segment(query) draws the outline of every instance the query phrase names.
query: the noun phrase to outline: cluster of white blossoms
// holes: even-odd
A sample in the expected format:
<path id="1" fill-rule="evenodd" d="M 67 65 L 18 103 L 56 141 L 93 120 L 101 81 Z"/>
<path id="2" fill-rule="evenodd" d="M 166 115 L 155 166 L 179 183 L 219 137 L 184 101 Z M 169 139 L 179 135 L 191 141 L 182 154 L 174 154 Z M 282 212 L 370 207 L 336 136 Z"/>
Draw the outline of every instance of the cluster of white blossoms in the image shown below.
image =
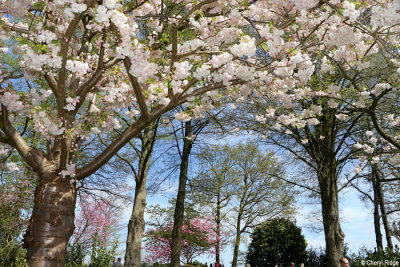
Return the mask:
<path id="1" fill-rule="evenodd" d="M 175 79 L 182 80 L 186 78 L 186 77 L 190 75 L 192 67 L 188 61 L 185 61 L 181 62 L 175 62 L 174 65 L 175 69 L 174 76 Z"/>
<path id="2" fill-rule="evenodd" d="M 188 53 L 194 51 L 198 50 L 198 49 L 203 47 L 207 44 L 205 42 L 197 38 L 196 39 L 190 40 L 187 41 L 182 44 L 179 44 L 178 46 L 178 50 L 180 54 Z"/>
<path id="3" fill-rule="evenodd" d="M 89 67 L 88 63 L 80 61 L 74 60 L 67 60 L 66 65 L 66 69 L 72 72 L 73 73 L 78 73 L 82 75 L 86 74 L 90 68 Z"/>
<path id="4" fill-rule="evenodd" d="M 380 27 L 385 27 L 383 28 L 390 27 L 396 25 L 400 23 L 400 19 L 398 11 L 400 10 L 400 2 L 398 1 L 387 1 L 386 5 L 373 5 L 371 12 L 371 24 L 374 28 L 372 29 L 376 29 Z"/>
<path id="5" fill-rule="evenodd" d="M 307 85 L 316 69 L 325 74 L 335 74 L 338 70 L 368 72 L 372 65 L 369 59 L 387 47 L 397 47 L 398 41 L 393 35 L 399 30 L 400 4 L 395 1 L 363 1 L 363 5 L 355 5 L 354 1 L 342 0 L 321 1 L 313 0 L 267 0 L 250 3 L 244 0 L 226 1 L 172 1 L 170 5 L 185 5 L 185 10 L 168 12 L 163 1 L 155 0 L 141 2 L 138 6 L 123 6 L 122 2 L 111 0 L 90 3 L 78 0 L 37 1 L 29 0 L 2 0 L 0 21 L 6 30 L 0 29 L 0 41 L 17 40 L 12 44 L 11 53 L 20 59 L 20 66 L 24 73 L 24 79 L 46 83 L 28 94 L 12 85 L 1 85 L 0 100 L 14 119 L 23 113 L 33 119 L 35 129 L 49 140 L 66 133 L 72 138 L 89 139 L 93 135 L 121 127 L 120 118 L 134 119 L 161 108 L 171 109 L 176 103 L 186 103 L 191 111 L 176 114 L 175 118 L 184 121 L 197 117 L 221 104 L 222 99 L 240 103 L 252 96 L 265 97 L 276 102 L 281 109 L 292 110 L 281 113 L 269 108 L 255 119 L 262 123 L 274 120 L 276 127 L 288 126 L 301 127 L 318 125 L 321 108 L 318 103 L 299 109 L 299 101 L 319 99 L 333 110 L 349 105 L 353 108 L 365 108 L 372 97 L 377 97 L 391 87 L 382 83 L 355 93 L 347 100 L 341 92 L 344 86 L 334 85 L 315 91 Z M 338 120 L 347 121 L 348 114 L 339 110 L 335 115 Z M 389 124 L 396 127 L 400 122 L 393 116 Z M 370 153 L 372 148 L 363 145 L 360 149 Z M 224 88 L 224 93 L 206 91 Z M 10 53 L 8 49 L 2 49 L 0 53 Z M 5 70 L 0 79 L 7 77 Z M 53 111 L 62 108 L 58 114 Z"/>
<path id="6" fill-rule="evenodd" d="M 79 99 L 80 97 L 79 96 L 75 98 L 67 97 L 66 100 L 67 105 L 63 108 L 69 111 L 75 110 L 77 103 L 79 103 L 80 100 Z"/>
<path id="7" fill-rule="evenodd" d="M 5 12 L 10 15 L 17 18 L 21 18 L 22 17 L 28 12 L 27 9 L 28 6 L 31 5 L 37 1 L 31 0 L 11 1 L 3 0 L 1 1 L 0 2 L 0 6 L 1 6 L 0 10 Z"/>
<path id="8" fill-rule="evenodd" d="M 26 47 L 24 52 L 25 52 L 22 57 L 22 61 L 21 61 L 20 65 L 25 68 L 25 71 L 31 73 L 37 73 L 49 68 L 60 68 L 62 63 L 61 58 L 60 56 L 49 54 L 39 54 L 35 52 L 32 48 Z"/>
<path id="9" fill-rule="evenodd" d="M 296 6 L 299 10 L 307 10 L 316 6 L 319 2 L 318 0 L 300 0 L 296 1 L 293 1 Z"/>
<path id="10" fill-rule="evenodd" d="M 7 92 L 6 92 L 2 95 L 0 95 L 0 99 L 2 104 L 6 105 L 10 112 L 15 112 L 23 110 L 25 108 L 22 102 L 21 100 L 20 102 L 20 95 L 18 94 Z"/>
<path id="11" fill-rule="evenodd" d="M 37 132 L 42 134 L 44 138 L 45 138 L 49 140 L 55 137 L 64 133 L 65 129 L 66 128 L 62 127 L 62 122 L 58 122 L 54 121 L 54 118 L 52 118 L 44 111 L 41 111 L 37 112 L 32 115 L 32 119 L 34 120 L 34 130 Z"/>
<path id="12" fill-rule="evenodd" d="M 234 44 L 230 49 L 233 55 L 240 57 L 241 57 L 245 56 L 250 57 L 254 56 L 256 49 L 255 41 L 254 39 L 249 37 L 250 36 L 246 36 L 241 38 L 239 44 Z"/>

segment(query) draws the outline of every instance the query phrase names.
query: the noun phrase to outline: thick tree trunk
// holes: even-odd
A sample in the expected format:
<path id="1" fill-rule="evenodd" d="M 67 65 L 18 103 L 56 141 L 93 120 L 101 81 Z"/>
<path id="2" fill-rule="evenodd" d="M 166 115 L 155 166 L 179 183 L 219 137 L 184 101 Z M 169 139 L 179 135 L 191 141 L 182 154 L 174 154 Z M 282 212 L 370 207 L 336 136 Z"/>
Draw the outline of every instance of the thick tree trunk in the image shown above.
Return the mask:
<path id="1" fill-rule="evenodd" d="M 379 251 L 383 250 L 383 246 L 382 235 L 380 225 L 379 203 L 379 193 L 378 186 L 375 175 L 375 168 L 373 165 L 372 170 L 371 179 L 372 181 L 374 196 L 373 202 L 374 206 L 374 226 L 376 239 L 377 247 L 378 251 Z"/>
<path id="2" fill-rule="evenodd" d="M 151 125 L 144 129 L 142 140 L 141 155 L 140 153 L 139 159 L 137 175 L 135 178 L 136 185 L 135 186 L 135 190 L 134 203 L 131 217 L 128 224 L 128 232 L 127 236 L 125 257 L 124 266 L 131 267 L 141 267 L 141 245 L 145 227 L 144 213 L 145 213 L 147 193 L 146 186 L 147 175 L 150 164 L 150 160 L 153 149 L 156 136 L 157 123 Z"/>
<path id="3" fill-rule="evenodd" d="M 23 246 L 27 248 L 27 266 L 32 267 L 63 267 L 64 263 L 68 242 L 74 230 L 74 215 L 76 199 L 76 192 L 75 183 L 71 184 L 69 179 L 63 178 L 56 174 L 47 174 L 39 176 L 38 184 L 35 188 L 33 213 L 28 226 L 23 242 Z"/>
<path id="4" fill-rule="evenodd" d="M 385 205 L 384 194 L 382 188 L 379 170 L 376 166 L 373 166 L 373 172 L 375 176 L 376 180 L 378 197 L 378 200 L 381 212 L 382 218 L 382 220 L 386 236 L 387 246 L 389 249 L 393 251 L 393 245 L 391 237 L 391 232 L 387 216 Z"/>
<path id="5" fill-rule="evenodd" d="M 314 159 L 318 166 L 317 176 L 320 189 L 323 221 L 326 245 L 327 267 L 334 267 L 339 265 L 339 259 L 343 256 L 344 250 L 344 234 L 340 225 L 338 195 L 338 188 L 337 184 L 338 174 L 336 157 L 340 147 L 337 147 L 337 126 L 335 114 L 332 109 L 325 107 L 323 110 L 323 114 L 320 119 L 321 123 L 317 127 L 317 132 L 316 134 L 324 136 L 324 138 L 316 138 L 313 142 L 313 146 L 310 150 L 310 154 Z"/>
<path id="6" fill-rule="evenodd" d="M 125 259 L 124 266 L 135 267 L 139 267 L 141 263 L 141 244 L 145 227 L 144 212 L 145 212 L 147 192 L 146 189 L 146 179 L 136 183 L 134 202 L 134 204 L 131 217 L 128 224 L 128 233 L 127 237 L 126 246 Z"/>
<path id="7" fill-rule="evenodd" d="M 182 234 L 182 229 L 184 217 L 184 204 L 186 191 L 186 187 L 188 171 L 189 158 L 192 146 L 192 130 L 191 121 L 185 122 L 185 136 L 183 140 L 183 149 L 181 157 L 181 161 L 178 192 L 175 209 L 174 218 L 174 224 L 172 233 L 171 256 L 171 267 L 179 267 L 180 265 L 181 244 Z"/>
<path id="8" fill-rule="evenodd" d="M 344 234 L 340 225 L 339 214 L 338 199 L 337 176 L 335 167 L 323 166 L 318 174 L 318 178 L 320 186 L 321 192 L 322 212 L 326 244 L 327 266 L 332 267 L 337 266 L 340 258 L 343 256 L 344 248 Z"/>

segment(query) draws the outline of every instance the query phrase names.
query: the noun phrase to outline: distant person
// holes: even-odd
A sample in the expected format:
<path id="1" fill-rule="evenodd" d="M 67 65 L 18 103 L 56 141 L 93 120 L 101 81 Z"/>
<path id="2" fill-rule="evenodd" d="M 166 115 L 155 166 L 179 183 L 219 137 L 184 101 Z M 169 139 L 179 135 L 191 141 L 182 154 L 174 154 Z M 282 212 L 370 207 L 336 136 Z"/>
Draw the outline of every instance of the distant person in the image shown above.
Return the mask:
<path id="1" fill-rule="evenodd" d="M 248 263 L 246 263 L 245 267 L 250 267 L 252 266 Z"/>
<path id="2" fill-rule="evenodd" d="M 210 263 L 210 267 L 213 267 L 213 265 L 214 264 Z"/>
<path id="3" fill-rule="evenodd" d="M 349 263 L 347 258 L 343 257 L 342 258 L 341 257 L 339 261 L 340 263 L 340 267 L 349 267 Z"/>
<path id="4" fill-rule="evenodd" d="M 116 262 L 116 259 L 114 258 L 111 263 L 111 267 L 115 267 L 116 265 L 115 266 Z"/>
<path id="5" fill-rule="evenodd" d="M 294 263 L 292 261 L 290 264 L 291 266 L 289 267 L 294 267 Z"/>
<path id="6" fill-rule="evenodd" d="M 122 261 L 121 263 L 122 258 L 121 260 L 120 256 L 115 264 L 115 267 L 122 267 Z"/>
<path id="7" fill-rule="evenodd" d="M 300 267 L 304 267 L 304 263 L 301 263 Z"/>

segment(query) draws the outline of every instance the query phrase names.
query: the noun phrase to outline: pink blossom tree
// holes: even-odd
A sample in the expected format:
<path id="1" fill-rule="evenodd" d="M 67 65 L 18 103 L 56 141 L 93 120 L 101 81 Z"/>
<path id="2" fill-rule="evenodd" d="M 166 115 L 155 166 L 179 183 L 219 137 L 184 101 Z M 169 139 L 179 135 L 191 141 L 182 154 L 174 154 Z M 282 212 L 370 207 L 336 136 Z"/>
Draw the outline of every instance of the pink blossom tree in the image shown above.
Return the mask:
<path id="1" fill-rule="evenodd" d="M 75 230 L 70 241 L 72 245 L 80 243 L 84 249 L 88 249 L 92 247 L 95 240 L 101 242 L 105 245 L 109 245 L 110 238 L 112 238 L 113 230 L 112 228 L 116 226 L 117 222 L 117 218 L 111 204 L 102 199 L 96 200 L 87 195 L 82 195 L 79 200 L 78 212 L 75 218 Z"/>
<path id="2" fill-rule="evenodd" d="M 24 253 L 20 245 L 21 239 L 25 229 L 32 210 L 33 194 L 33 187 L 31 179 L 25 172 L 21 172 L 19 168 L 16 167 L 20 164 L 13 162 L 4 163 L 6 158 L 12 157 L 15 161 L 16 157 L 14 153 L 3 155 L 0 148 L 0 165 L 3 165 L 3 170 L 0 174 L 0 266 L 11 266 L 15 264 L 19 264 L 23 265 Z"/>
<path id="3" fill-rule="evenodd" d="M 182 228 L 181 253 L 181 259 L 182 263 L 188 263 L 193 261 L 198 256 L 207 254 L 211 255 L 215 255 L 216 251 L 215 248 L 220 239 L 225 233 L 223 232 L 217 236 L 215 220 L 208 217 L 197 217 L 184 224 Z M 146 238 L 146 243 L 144 247 L 147 261 L 151 263 L 157 262 L 162 263 L 170 262 L 171 254 L 172 234 L 173 224 L 169 223 L 162 227 L 151 229 L 145 232 Z"/>

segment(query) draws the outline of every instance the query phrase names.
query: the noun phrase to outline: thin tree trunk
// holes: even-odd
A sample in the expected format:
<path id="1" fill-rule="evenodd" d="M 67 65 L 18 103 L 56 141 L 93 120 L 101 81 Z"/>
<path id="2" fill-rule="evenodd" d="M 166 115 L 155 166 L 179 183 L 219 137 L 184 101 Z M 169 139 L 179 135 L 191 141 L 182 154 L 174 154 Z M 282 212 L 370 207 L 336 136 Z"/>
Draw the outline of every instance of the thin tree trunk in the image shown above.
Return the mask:
<path id="1" fill-rule="evenodd" d="M 376 167 L 372 166 L 372 171 L 371 178 L 373 187 L 374 197 L 373 201 L 374 209 L 374 226 L 376 239 L 377 247 L 378 251 L 382 251 L 383 249 L 382 233 L 381 232 L 380 226 L 379 203 L 379 192 L 375 174 L 375 168 Z"/>
<path id="2" fill-rule="evenodd" d="M 237 267 L 238 258 L 239 254 L 239 250 L 241 235 L 241 229 L 240 231 L 241 223 L 241 215 L 240 213 L 237 219 L 236 232 L 235 243 L 233 257 L 232 263 L 232 267 Z"/>
<path id="3" fill-rule="evenodd" d="M 216 263 L 220 264 L 220 239 L 221 229 L 220 231 L 221 225 L 221 194 L 219 189 L 217 195 L 217 199 L 216 218 L 216 234 L 217 238 L 216 247 Z"/>
<path id="4" fill-rule="evenodd" d="M 344 234 L 340 226 L 339 213 L 338 200 L 337 177 L 336 169 L 333 167 L 323 166 L 318 174 L 318 178 L 320 185 L 321 193 L 322 211 L 326 246 L 327 266 L 332 267 L 338 265 L 339 259 L 343 256 L 344 248 Z"/>
<path id="5" fill-rule="evenodd" d="M 374 226 L 376 239 L 377 249 L 378 251 L 382 251 L 383 250 L 383 246 L 382 235 L 380 227 L 380 221 L 379 208 L 378 203 L 374 203 Z"/>
<path id="6" fill-rule="evenodd" d="M 391 250 L 393 251 L 393 245 L 391 237 L 391 231 L 390 229 L 385 206 L 384 194 L 382 188 L 379 170 L 378 170 L 376 166 L 373 166 L 373 172 L 375 175 L 377 185 L 378 195 L 378 200 L 381 212 L 383 224 L 386 235 L 387 247 Z"/>
<path id="7" fill-rule="evenodd" d="M 184 217 L 184 204 L 186 191 L 186 187 L 188 171 L 189 158 L 192 146 L 192 128 L 191 121 L 185 122 L 185 136 L 183 140 L 183 149 L 181 159 L 180 171 L 178 192 L 175 209 L 174 216 L 174 224 L 172 233 L 171 256 L 171 267 L 179 267 L 180 265 L 181 244 L 182 234 L 182 229 Z"/>
<path id="8" fill-rule="evenodd" d="M 41 175 L 38 180 L 38 184 L 35 190 L 34 199 L 34 206 L 32 215 L 26 232 L 24 236 L 23 245 L 27 250 L 27 266 L 32 267 L 60 267 L 64 266 L 65 257 L 67 249 L 68 241 L 74 230 L 74 215 L 76 199 L 76 192 L 75 183 L 70 183 L 69 179 L 60 177 L 59 175 L 53 173 Z"/>
<path id="9" fill-rule="evenodd" d="M 150 160 L 155 141 L 157 128 L 157 123 L 153 123 L 144 129 L 142 141 L 141 153 L 139 157 L 138 170 L 135 180 L 136 183 L 135 188 L 135 193 L 132 214 L 128 224 L 128 232 L 127 236 L 125 257 L 124 266 L 131 267 L 141 267 L 141 246 L 145 225 L 144 215 L 146 206 L 146 200 L 147 196 L 146 185 L 147 175 L 150 164 Z"/>

